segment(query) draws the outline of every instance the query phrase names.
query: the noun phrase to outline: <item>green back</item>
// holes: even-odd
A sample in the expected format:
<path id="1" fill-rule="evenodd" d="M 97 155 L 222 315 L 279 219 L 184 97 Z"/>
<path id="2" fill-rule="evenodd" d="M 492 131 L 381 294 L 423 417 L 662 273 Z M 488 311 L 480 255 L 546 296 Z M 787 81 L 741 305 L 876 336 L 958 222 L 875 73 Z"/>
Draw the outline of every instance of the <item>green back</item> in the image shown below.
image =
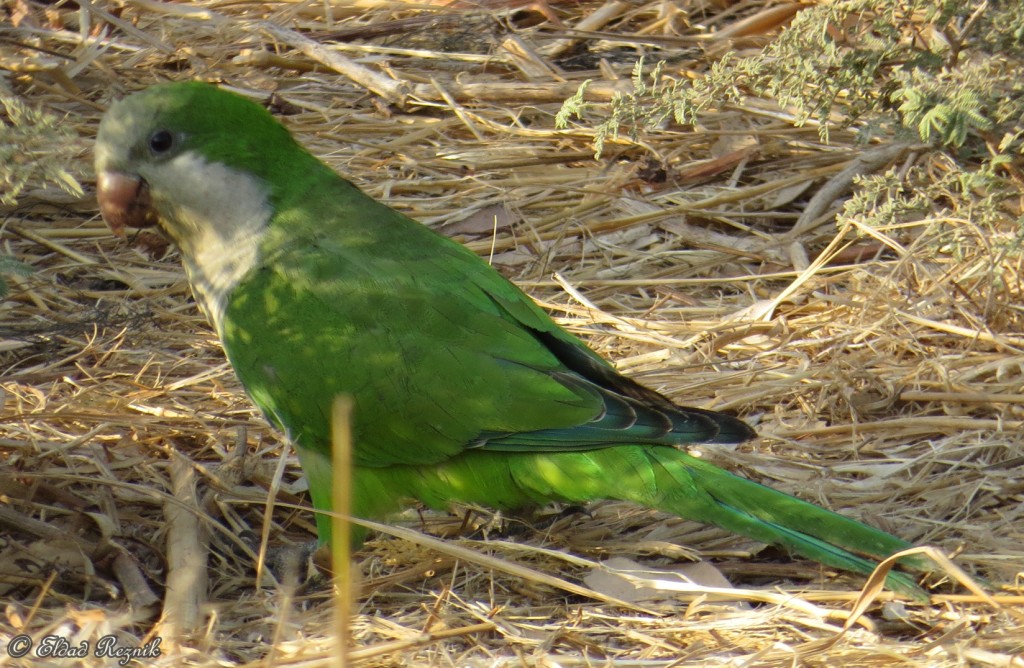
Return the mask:
<path id="1" fill-rule="evenodd" d="M 235 369 L 256 403 L 302 447 L 327 449 L 329 407 L 337 394 L 351 395 L 355 403 L 356 462 L 361 466 L 437 463 L 470 448 L 536 451 L 589 449 L 633 442 L 675 444 L 703 440 L 743 440 L 753 433 L 737 420 L 693 409 L 680 410 L 662 397 L 616 374 L 606 362 L 554 323 L 533 301 L 472 252 L 370 198 L 325 167 L 288 198 L 281 200 L 262 247 L 263 261 L 232 294 L 223 325 L 225 347 Z"/>
<path id="2" fill-rule="evenodd" d="M 514 287 L 467 250 L 369 198 L 337 176 L 328 174 L 279 208 L 263 246 L 264 263 L 235 290 L 224 317 L 225 348 L 242 381 L 258 405 L 302 446 L 326 448 L 329 408 L 335 395 L 350 394 L 355 402 L 355 437 L 358 465 L 438 462 L 461 451 L 484 433 L 529 431 L 542 427 L 567 427 L 591 420 L 602 411 L 598 397 L 557 383 L 549 374 L 561 368 L 559 360 L 537 341 L 530 329 L 558 332 L 554 324 Z"/>

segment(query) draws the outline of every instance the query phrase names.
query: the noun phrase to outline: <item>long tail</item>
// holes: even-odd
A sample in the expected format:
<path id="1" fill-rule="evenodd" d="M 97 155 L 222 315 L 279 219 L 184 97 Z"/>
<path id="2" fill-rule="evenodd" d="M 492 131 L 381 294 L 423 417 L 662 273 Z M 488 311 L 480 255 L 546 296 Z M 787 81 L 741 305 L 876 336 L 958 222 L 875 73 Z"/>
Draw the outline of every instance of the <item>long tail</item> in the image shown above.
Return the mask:
<path id="1" fill-rule="evenodd" d="M 912 546 L 908 542 L 844 516 L 732 474 L 684 452 L 670 447 L 628 446 L 590 452 L 570 458 L 564 454 L 533 462 L 526 471 L 513 467 L 516 483 L 548 499 L 559 496 L 575 502 L 595 498 L 612 498 L 631 501 L 688 519 L 713 524 L 734 533 L 784 548 L 795 554 L 840 569 L 869 575 L 880 560 Z M 924 594 L 912 577 L 893 571 L 886 580 L 890 587 L 917 598 Z M 908 566 L 921 569 L 922 563 L 906 560 Z"/>
<path id="2" fill-rule="evenodd" d="M 684 517 L 709 523 L 756 540 L 783 547 L 796 554 L 823 564 L 848 571 L 870 574 L 880 560 L 913 546 L 904 540 L 836 513 L 730 473 L 678 450 L 659 448 L 645 451 L 655 469 L 658 492 L 648 505 Z M 916 597 L 923 595 L 912 577 L 891 571 L 887 582 L 893 588 Z M 918 567 L 922 565 L 912 561 L 906 565 Z"/>
<path id="3" fill-rule="evenodd" d="M 360 515 L 378 517 L 392 510 L 400 497 L 416 498 L 433 507 L 444 508 L 454 500 L 510 509 L 557 500 L 580 503 L 598 499 L 616 499 L 630 501 L 689 519 L 714 525 L 761 542 L 784 547 L 790 552 L 838 569 L 870 574 L 879 560 L 912 546 L 903 540 L 833 512 L 729 473 L 670 446 L 617 446 L 584 452 L 522 453 L 471 451 L 433 467 L 396 467 L 360 470 L 354 496 Z M 909 575 L 891 572 L 886 583 L 892 588 L 919 598 L 924 594 Z M 907 566 L 921 570 L 921 564 L 908 560 Z"/>

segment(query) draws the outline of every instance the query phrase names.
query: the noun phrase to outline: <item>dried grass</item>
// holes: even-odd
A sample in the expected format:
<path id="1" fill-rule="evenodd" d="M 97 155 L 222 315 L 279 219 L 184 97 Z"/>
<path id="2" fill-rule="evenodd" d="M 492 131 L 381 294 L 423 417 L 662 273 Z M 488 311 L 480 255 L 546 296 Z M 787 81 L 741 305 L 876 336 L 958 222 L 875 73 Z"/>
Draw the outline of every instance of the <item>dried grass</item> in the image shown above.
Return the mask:
<path id="1" fill-rule="evenodd" d="M 910 146 L 873 163 L 845 132 L 833 132 L 830 146 L 767 100 L 705 114 L 698 130 L 670 127 L 619 140 L 595 163 L 587 130 L 553 130 L 553 114 L 584 78 L 594 78 L 593 100 L 606 99 L 627 82 L 638 47 L 679 71 L 704 69 L 709 53 L 763 42 L 794 5 L 705 3 L 704 33 L 686 25 L 671 3 L 415 3 L 369 0 L 348 4 L 103 2 L 42 6 L 11 0 L 6 7 L 17 20 L 0 43 L 0 66 L 20 96 L 66 117 L 82 140 L 77 176 L 92 185 L 89 147 L 102 111 L 115 96 L 169 78 L 204 77 L 271 103 L 308 146 L 375 196 L 467 242 L 554 311 L 560 321 L 635 378 L 686 403 L 739 411 L 764 437 L 744 446 L 706 448 L 706 456 L 731 469 L 945 552 L 989 589 L 989 599 L 933 577 L 930 603 L 909 602 L 869 586 L 856 606 L 863 580 L 786 557 L 733 535 L 621 503 L 595 503 L 585 518 L 553 516 L 535 526 L 475 510 L 476 529 L 513 528 L 486 541 L 466 537 L 439 540 L 399 527 L 372 540 L 356 557 L 359 574 L 349 661 L 359 665 L 528 666 L 845 665 L 1024 666 L 1024 484 L 1024 328 L 1022 267 L 992 252 L 992 239 L 965 220 L 926 219 L 894 229 L 837 229 L 830 214 L 851 173 L 893 163 L 941 166 L 939 157 Z M 0 315 L 0 501 L 0 636 L 58 634 L 74 645 L 112 632 L 131 647 L 160 636 L 162 654 L 139 665 L 327 665 L 334 651 L 331 590 L 308 584 L 303 565 L 256 571 L 257 555 L 310 541 L 314 532 L 296 459 L 250 405 L 194 305 L 175 256 L 158 259 L 109 237 L 91 194 L 79 199 L 41 188 L 3 214 L 3 251 L 38 270 L 30 277 L 15 276 Z M 654 597 L 628 602 L 580 583 L 614 555 L 658 567 L 700 551 L 738 588 L 680 590 L 663 582 Z M 462 517 L 409 512 L 395 523 L 442 535 L 462 530 Z M 934 234 L 953 224 L 967 240 L 959 257 L 936 250 Z M 585 64 L 571 49 L 581 39 L 603 58 Z M 99 665 L 95 658 L 46 665 Z M 650 177 L 667 165 L 668 181 Z M 0 664 L 22 664 L 0 652 Z"/>

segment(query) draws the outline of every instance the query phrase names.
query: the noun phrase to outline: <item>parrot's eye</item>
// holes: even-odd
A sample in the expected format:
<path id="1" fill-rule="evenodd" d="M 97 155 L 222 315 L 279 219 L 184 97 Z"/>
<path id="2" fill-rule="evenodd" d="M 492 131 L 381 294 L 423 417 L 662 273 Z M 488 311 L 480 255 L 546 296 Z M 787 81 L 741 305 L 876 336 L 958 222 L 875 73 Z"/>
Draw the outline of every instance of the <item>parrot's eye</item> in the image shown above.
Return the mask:
<path id="1" fill-rule="evenodd" d="M 154 132 L 149 139 L 149 147 L 153 154 L 158 155 L 165 153 L 173 147 L 174 143 L 174 135 L 168 130 L 161 129 Z"/>

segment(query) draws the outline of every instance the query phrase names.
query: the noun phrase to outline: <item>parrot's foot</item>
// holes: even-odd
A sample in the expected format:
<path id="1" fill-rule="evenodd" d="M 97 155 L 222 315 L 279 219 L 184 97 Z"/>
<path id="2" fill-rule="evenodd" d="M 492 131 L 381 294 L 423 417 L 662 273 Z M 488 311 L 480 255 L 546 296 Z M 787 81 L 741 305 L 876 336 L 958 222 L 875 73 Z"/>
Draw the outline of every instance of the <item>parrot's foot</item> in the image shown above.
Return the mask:
<path id="1" fill-rule="evenodd" d="M 592 519 L 593 515 L 590 511 L 588 507 L 580 504 L 569 504 L 552 514 L 537 514 L 537 519 L 534 523 L 534 527 L 538 529 L 550 528 L 566 520 L 576 520 L 580 518 L 585 518 Z"/>
<path id="2" fill-rule="evenodd" d="M 467 509 L 457 535 L 477 539 L 486 539 L 493 536 L 504 537 L 512 537 L 524 535 L 533 532 L 546 533 L 560 530 L 567 524 L 571 525 L 580 517 L 591 517 L 590 513 L 585 506 L 574 504 L 557 509 L 529 508 L 511 512 L 490 512 L 474 508 Z"/>

